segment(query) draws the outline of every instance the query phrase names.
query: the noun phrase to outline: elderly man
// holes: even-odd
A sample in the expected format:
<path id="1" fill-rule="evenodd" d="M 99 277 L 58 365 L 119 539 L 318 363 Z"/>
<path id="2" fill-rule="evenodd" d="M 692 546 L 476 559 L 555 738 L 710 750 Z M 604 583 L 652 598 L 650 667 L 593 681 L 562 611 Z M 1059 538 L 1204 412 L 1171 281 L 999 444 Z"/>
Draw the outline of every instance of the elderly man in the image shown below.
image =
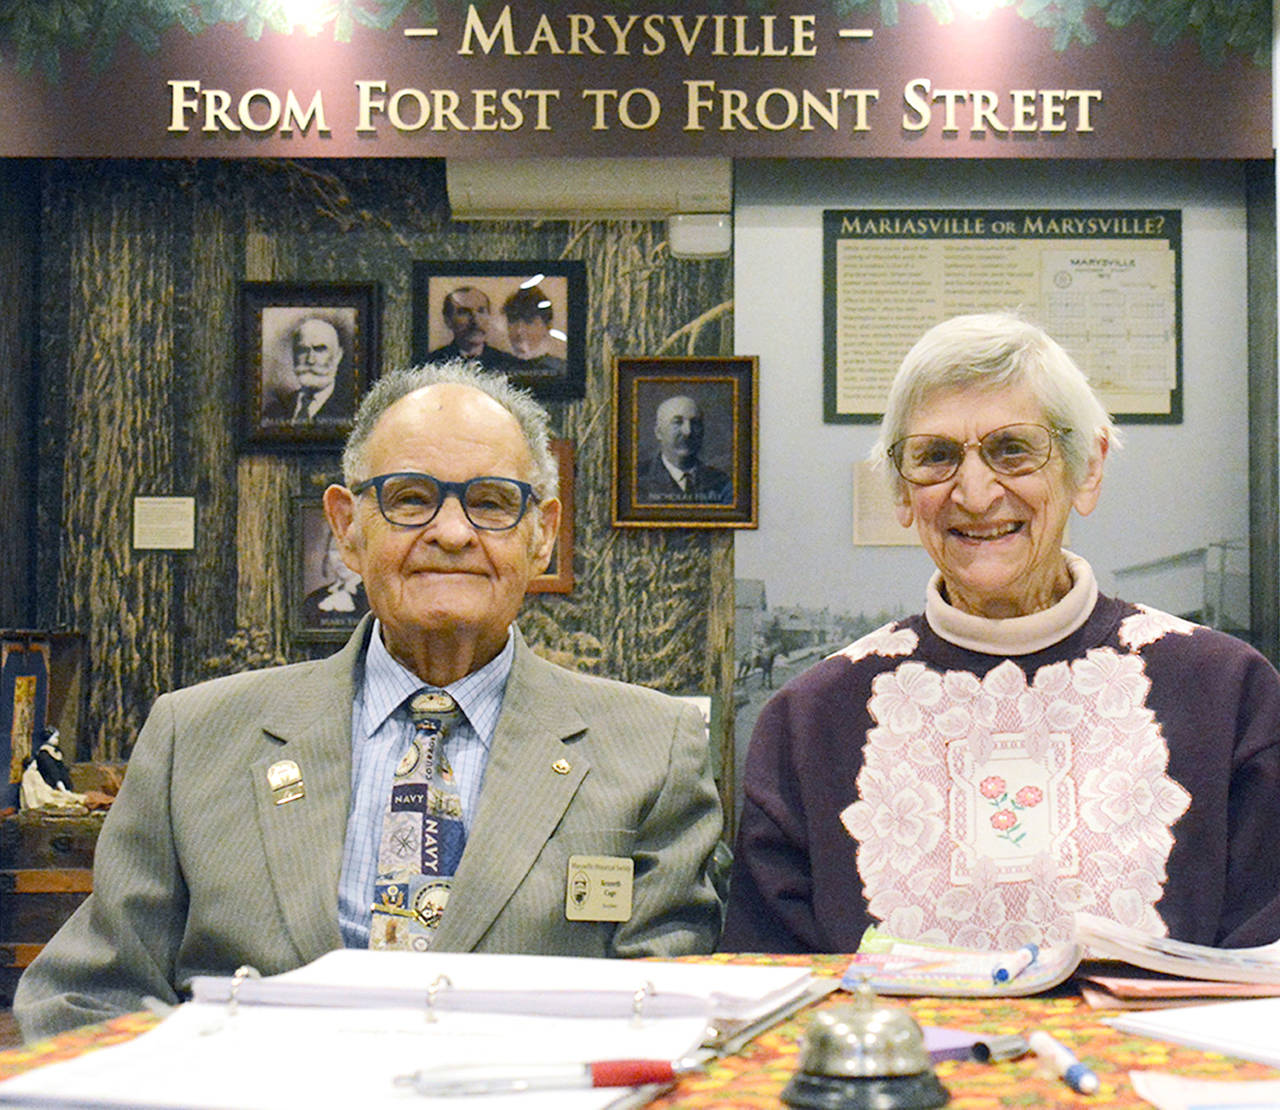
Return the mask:
<path id="1" fill-rule="evenodd" d="M 511 355 L 487 344 L 491 317 L 491 304 L 488 295 L 481 290 L 471 286 L 460 286 L 446 295 L 442 307 L 443 317 L 454 337 L 450 343 L 429 352 L 427 362 L 438 363 L 461 358 L 478 361 L 486 369 L 506 371 L 513 369 L 514 361 Z"/>
<path id="2" fill-rule="evenodd" d="M 339 372 L 344 352 L 337 329 L 328 321 L 314 317 L 303 320 L 294 331 L 292 338 L 292 370 L 299 387 L 293 393 L 269 398 L 264 402 L 263 419 L 309 424 L 319 418 L 346 420 L 351 418 L 354 405 L 350 389 L 337 390 Z"/>
<path id="3" fill-rule="evenodd" d="M 669 956 L 712 949 L 721 910 L 709 872 L 722 821 L 698 711 L 657 692 L 563 670 L 532 654 L 513 623 L 530 580 L 547 566 L 561 512 L 545 411 L 498 376 L 456 363 L 389 375 L 378 382 L 361 405 L 343 457 L 344 482 L 325 491 L 325 509 L 343 557 L 363 578 L 371 611 L 342 650 L 327 659 L 224 678 L 159 698 L 134 749 L 123 790 L 99 840 L 93 894 L 41 953 L 20 982 L 14 1009 L 28 1039 L 139 1007 L 146 995 L 173 1002 L 195 973 L 228 973 L 246 963 L 269 975 L 294 968 L 340 946 L 600 956 Z"/>
<path id="4" fill-rule="evenodd" d="M 727 504 L 734 502 L 731 477 L 718 468 L 705 464 L 700 457 L 704 433 L 704 420 L 700 407 L 694 398 L 682 394 L 665 398 L 657 408 L 654 431 L 660 452 L 637 468 L 638 502 L 687 502 Z"/>

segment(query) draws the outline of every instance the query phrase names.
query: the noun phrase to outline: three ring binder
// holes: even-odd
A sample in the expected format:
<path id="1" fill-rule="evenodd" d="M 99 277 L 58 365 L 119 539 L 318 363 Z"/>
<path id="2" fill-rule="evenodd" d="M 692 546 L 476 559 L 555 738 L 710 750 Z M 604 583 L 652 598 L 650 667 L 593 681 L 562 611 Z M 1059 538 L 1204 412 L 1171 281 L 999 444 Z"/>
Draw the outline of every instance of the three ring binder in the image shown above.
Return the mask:
<path id="1" fill-rule="evenodd" d="M 451 988 L 453 983 L 446 974 L 439 974 L 428 987 L 426 1005 L 426 1018 L 429 1023 L 438 1022 L 438 1017 L 435 1007 L 436 999 L 440 991 Z"/>
<path id="2" fill-rule="evenodd" d="M 250 978 L 256 980 L 261 978 L 260 972 L 251 965 L 242 965 L 236 969 L 231 979 L 226 1015 L 228 1019 L 232 1018 L 236 1015 L 239 1003 L 239 996 L 243 983 Z"/>
<path id="3" fill-rule="evenodd" d="M 631 1019 L 634 1026 L 639 1026 L 645 1016 L 646 1001 L 656 993 L 652 981 L 646 980 L 634 993 L 632 1001 L 632 1015 Z"/>
<path id="4" fill-rule="evenodd" d="M 835 987 L 835 979 L 817 979 L 805 968 L 506 955 L 337 950 L 294 972 L 256 977 L 247 966 L 233 975 L 196 979 L 195 998 L 137 1039 L 29 1072 L 0 1084 L 0 1102 L 73 1107 L 119 1106 L 119 1091 L 127 1090 L 130 1105 L 191 1110 L 269 1110 L 286 1105 L 383 1108 L 403 1107 L 405 1091 L 395 1077 L 452 1068 L 507 1068 L 521 1072 L 622 1060 L 699 1063 L 737 1050 L 748 1038 Z M 554 1105 L 569 1110 L 604 1110 L 618 1103 L 618 1090 L 600 1087 L 553 1093 Z M 281 1066 L 302 1059 L 306 1067 Z"/>

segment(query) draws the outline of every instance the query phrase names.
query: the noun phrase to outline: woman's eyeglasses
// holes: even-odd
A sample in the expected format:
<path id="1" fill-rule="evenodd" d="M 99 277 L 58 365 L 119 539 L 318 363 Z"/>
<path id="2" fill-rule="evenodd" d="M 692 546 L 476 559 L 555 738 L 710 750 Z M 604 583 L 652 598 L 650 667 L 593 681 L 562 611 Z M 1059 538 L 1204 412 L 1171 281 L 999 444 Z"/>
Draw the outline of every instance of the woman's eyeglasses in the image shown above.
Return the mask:
<path id="1" fill-rule="evenodd" d="M 1028 475 L 1044 467 L 1051 457 L 1053 441 L 1066 432 L 1031 423 L 1015 423 L 993 429 L 977 440 L 962 442 L 949 437 L 925 434 L 908 435 L 895 442 L 889 449 L 888 454 L 901 477 L 912 484 L 925 486 L 947 481 L 957 473 L 969 448 L 975 447 L 985 464 L 998 474 L 1013 477 Z"/>

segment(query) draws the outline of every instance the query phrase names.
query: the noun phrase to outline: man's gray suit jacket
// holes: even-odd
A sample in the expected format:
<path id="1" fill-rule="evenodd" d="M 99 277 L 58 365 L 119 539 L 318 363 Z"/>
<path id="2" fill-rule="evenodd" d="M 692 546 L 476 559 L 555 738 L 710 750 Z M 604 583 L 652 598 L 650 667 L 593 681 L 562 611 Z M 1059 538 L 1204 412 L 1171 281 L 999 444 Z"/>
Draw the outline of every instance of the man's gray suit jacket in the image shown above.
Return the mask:
<path id="1" fill-rule="evenodd" d="M 14 1009 L 27 1040 L 139 1008 L 147 995 L 172 1003 L 194 974 L 229 974 L 244 963 L 270 975 L 299 966 L 342 944 L 338 920 L 338 885 L 350 796 L 352 701 L 371 621 L 366 618 L 343 649 L 326 659 L 222 678 L 159 697 L 140 734 L 120 793 L 97 844 L 93 893 L 39 955 L 19 982 Z M 437 950 L 632 957 L 710 952 L 722 920 L 709 868 L 722 823 L 701 717 L 693 707 L 654 691 L 570 672 L 537 657 L 514 630 L 515 654 L 477 812 L 437 941 Z M 575 854 L 630 857 L 635 869 L 632 917 L 625 923 L 571 922 L 565 916 L 568 858 Z M 306 796 L 276 805 L 267 770 L 284 759 L 298 764 Z"/>

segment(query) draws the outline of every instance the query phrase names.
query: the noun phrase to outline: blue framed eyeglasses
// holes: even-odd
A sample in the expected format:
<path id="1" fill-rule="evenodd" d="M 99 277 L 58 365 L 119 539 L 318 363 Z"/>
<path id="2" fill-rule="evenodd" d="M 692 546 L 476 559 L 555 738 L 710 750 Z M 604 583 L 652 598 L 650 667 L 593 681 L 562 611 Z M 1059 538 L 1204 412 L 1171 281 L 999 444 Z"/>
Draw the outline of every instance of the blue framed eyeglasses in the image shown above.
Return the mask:
<path id="1" fill-rule="evenodd" d="M 504 531 L 514 528 L 522 520 L 530 503 L 540 500 L 530 484 L 516 479 L 496 476 L 481 476 L 458 482 L 440 480 L 428 474 L 415 472 L 395 472 L 379 475 L 350 486 L 351 493 L 358 496 L 372 489 L 375 493 L 380 513 L 388 523 L 401 527 L 422 527 L 434 520 L 449 495 L 457 498 L 468 521 L 477 529 L 487 531 Z"/>

